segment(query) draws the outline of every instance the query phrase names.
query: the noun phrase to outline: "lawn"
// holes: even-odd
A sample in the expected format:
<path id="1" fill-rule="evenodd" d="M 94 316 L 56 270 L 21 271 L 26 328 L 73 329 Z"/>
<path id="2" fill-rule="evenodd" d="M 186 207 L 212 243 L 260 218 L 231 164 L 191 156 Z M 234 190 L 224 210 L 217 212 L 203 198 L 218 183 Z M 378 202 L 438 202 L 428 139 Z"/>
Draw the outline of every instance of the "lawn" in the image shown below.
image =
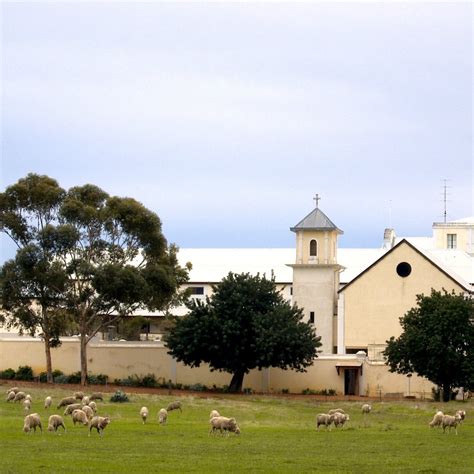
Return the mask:
<path id="1" fill-rule="evenodd" d="M 33 399 L 32 411 L 41 414 L 44 433 L 26 434 L 22 431 L 24 413 L 22 405 L 0 401 L 0 473 L 59 472 L 207 472 L 354 472 L 358 473 L 413 472 L 439 472 L 474 473 L 474 402 L 452 402 L 447 405 L 431 402 L 372 402 L 373 412 L 363 418 L 360 402 L 320 402 L 309 396 L 305 400 L 259 396 L 214 396 L 207 398 L 189 395 L 182 396 L 131 394 L 129 403 L 110 403 L 110 393 L 98 406 L 100 415 L 110 415 L 112 420 L 101 439 L 96 432 L 89 437 L 87 427 L 72 424 L 70 417 L 65 417 L 67 432 L 59 435 L 46 431 L 48 415 L 64 412 L 55 408 L 59 399 L 72 394 L 72 390 L 36 388 L 27 388 Z M 428 424 L 438 407 L 452 415 L 458 408 L 467 410 L 467 419 L 458 429 L 459 435 L 443 433 L 441 429 L 429 429 Z M 241 429 L 241 436 L 209 436 L 209 412 L 216 408 L 222 415 L 235 417 Z M 315 430 L 315 415 L 338 406 L 350 414 L 351 419 L 343 429 Z M 167 426 L 158 425 L 157 414 L 160 409 L 178 398 L 182 403 L 184 412 L 170 411 Z M 150 418 L 146 425 L 142 424 L 138 411 L 143 404 L 150 408 Z M 53 396 L 54 407 L 49 412 L 43 408 L 43 400 L 48 394 Z M 9 387 L 2 384 L 2 393 Z"/>

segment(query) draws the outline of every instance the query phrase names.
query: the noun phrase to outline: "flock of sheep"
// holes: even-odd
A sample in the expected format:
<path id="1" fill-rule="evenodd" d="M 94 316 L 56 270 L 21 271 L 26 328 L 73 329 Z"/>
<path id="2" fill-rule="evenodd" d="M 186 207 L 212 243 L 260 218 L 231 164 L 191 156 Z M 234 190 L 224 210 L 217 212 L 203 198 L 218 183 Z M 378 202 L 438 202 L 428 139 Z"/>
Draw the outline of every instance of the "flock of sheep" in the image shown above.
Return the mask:
<path id="1" fill-rule="evenodd" d="M 97 405 L 96 400 L 104 401 L 102 395 L 98 393 L 94 393 L 90 396 L 85 396 L 83 392 L 77 392 L 72 396 L 61 399 L 57 406 L 57 410 L 65 406 L 63 416 L 71 416 L 74 425 L 78 423 L 89 426 L 89 437 L 92 430 L 95 428 L 101 437 L 105 428 L 110 422 L 110 417 L 102 417 L 97 415 Z M 30 411 L 32 403 L 32 397 L 19 389 L 18 387 L 12 387 L 7 392 L 6 402 L 22 402 L 26 412 Z M 36 432 L 37 427 L 42 432 L 41 416 L 37 413 L 34 413 L 25 415 L 23 429 L 24 433 Z M 57 432 L 60 427 L 66 432 L 64 421 L 62 415 L 54 414 L 48 418 L 48 431 Z M 44 401 L 44 407 L 47 411 L 52 405 L 52 396 L 47 396 Z"/>
<path id="2" fill-rule="evenodd" d="M 64 416 L 71 416 L 74 425 L 78 423 L 89 427 L 89 437 L 92 430 L 96 429 L 99 435 L 103 436 L 104 430 L 111 420 L 109 416 L 103 417 L 97 415 L 97 400 L 103 401 L 102 394 L 96 393 L 86 397 L 83 392 L 75 392 L 73 396 L 64 398 L 58 403 L 57 408 L 65 407 Z M 240 429 L 235 418 L 224 417 L 216 410 L 212 410 L 210 414 L 210 435 L 218 432 L 222 435 L 231 433 L 240 434 Z M 350 419 L 349 415 L 342 408 L 330 409 L 327 413 L 321 413 L 316 416 L 316 427 L 319 432 L 320 426 L 325 426 L 327 430 L 331 430 L 331 425 L 342 428 Z M 437 411 L 429 425 L 431 427 L 443 427 L 443 433 L 454 428 L 457 436 L 457 426 L 464 421 L 467 413 L 463 410 L 458 410 L 453 416 L 445 414 L 441 411 Z M 16 387 L 7 390 L 6 402 L 22 402 L 26 412 L 30 411 L 32 403 L 32 397 Z M 32 413 L 25 416 L 23 429 L 24 433 L 36 432 L 36 427 L 43 431 L 39 413 Z M 166 408 L 161 408 L 158 413 L 158 420 L 160 424 L 166 424 L 169 412 L 175 410 L 182 412 L 182 405 L 180 401 L 171 402 Z M 49 417 L 47 430 L 57 432 L 59 428 L 66 429 L 62 415 L 53 414 Z M 144 405 L 140 410 L 139 414 L 144 425 L 149 417 L 149 409 Z M 361 410 L 365 418 L 372 410 L 371 404 L 363 404 Z M 52 404 L 52 399 L 49 395 L 44 402 L 44 408 L 49 409 Z"/>

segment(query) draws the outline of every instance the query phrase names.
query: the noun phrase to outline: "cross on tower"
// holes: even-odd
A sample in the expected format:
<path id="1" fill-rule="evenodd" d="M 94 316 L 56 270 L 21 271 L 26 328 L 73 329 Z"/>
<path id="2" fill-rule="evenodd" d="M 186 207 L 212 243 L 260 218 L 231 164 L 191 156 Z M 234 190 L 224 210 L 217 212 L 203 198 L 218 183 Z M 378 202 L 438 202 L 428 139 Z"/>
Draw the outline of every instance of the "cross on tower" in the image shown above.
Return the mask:
<path id="1" fill-rule="evenodd" d="M 319 195 L 320 194 L 316 194 L 314 198 L 312 199 L 314 200 L 316 204 L 316 208 L 318 208 L 319 202 L 321 199 Z"/>

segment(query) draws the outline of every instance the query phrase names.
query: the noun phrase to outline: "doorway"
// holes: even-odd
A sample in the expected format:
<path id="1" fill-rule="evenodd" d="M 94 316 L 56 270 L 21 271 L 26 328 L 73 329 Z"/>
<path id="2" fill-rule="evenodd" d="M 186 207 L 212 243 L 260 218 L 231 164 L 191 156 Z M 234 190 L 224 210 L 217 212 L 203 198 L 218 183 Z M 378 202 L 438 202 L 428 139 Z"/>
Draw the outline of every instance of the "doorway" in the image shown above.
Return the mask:
<path id="1" fill-rule="evenodd" d="M 359 369 L 347 369 L 347 367 L 344 371 L 344 395 L 354 395 L 358 394 L 358 375 Z"/>

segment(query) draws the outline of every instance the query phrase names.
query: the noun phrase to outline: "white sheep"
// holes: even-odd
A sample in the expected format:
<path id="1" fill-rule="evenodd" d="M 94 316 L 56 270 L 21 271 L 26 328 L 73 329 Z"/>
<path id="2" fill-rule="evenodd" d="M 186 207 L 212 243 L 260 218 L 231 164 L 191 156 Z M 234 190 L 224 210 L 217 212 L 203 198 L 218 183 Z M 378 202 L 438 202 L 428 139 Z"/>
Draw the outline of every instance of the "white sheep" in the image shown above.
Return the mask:
<path id="1" fill-rule="evenodd" d="M 72 413 L 72 420 L 75 427 L 76 423 L 81 423 L 84 425 L 88 425 L 89 421 L 87 414 L 82 410 L 80 409 L 75 409 Z"/>
<path id="2" fill-rule="evenodd" d="M 30 394 L 28 394 L 25 396 L 25 400 L 30 400 L 28 401 L 32 402 L 32 398 Z"/>
<path id="3" fill-rule="evenodd" d="M 25 411 L 29 411 L 31 408 L 31 400 L 27 399 L 25 399 L 24 401 L 23 399 L 23 403 L 24 409 Z"/>
<path id="4" fill-rule="evenodd" d="M 20 391 L 18 392 L 17 392 L 13 400 L 15 402 L 24 400 L 26 398 L 26 394 L 24 392 Z"/>
<path id="5" fill-rule="evenodd" d="M 343 427 L 346 422 L 346 421 L 350 421 L 350 418 L 348 414 L 336 413 L 335 412 L 333 422 L 336 428 L 337 428 L 340 426 L 342 426 Z"/>
<path id="6" fill-rule="evenodd" d="M 328 414 L 330 415 L 334 415 L 336 413 L 346 414 L 344 410 L 340 408 L 335 408 L 337 409 L 333 409 L 329 410 Z"/>
<path id="7" fill-rule="evenodd" d="M 17 387 L 11 387 L 13 388 L 8 389 L 6 393 L 14 392 L 15 394 L 21 390 Z"/>
<path id="8" fill-rule="evenodd" d="M 229 418 L 221 416 L 217 416 L 219 417 L 214 417 L 210 419 L 211 429 L 209 434 L 215 433 L 218 429 L 222 435 L 225 432 L 230 433 L 228 432 L 233 432 L 238 435 L 240 433 L 240 429 L 237 424 L 235 418 Z"/>
<path id="9" fill-rule="evenodd" d="M 65 416 L 70 415 L 72 414 L 74 410 L 83 408 L 81 403 L 76 403 L 78 404 L 72 404 L 67 406 L 63 414 Z"/>
<path id="10" fill-rule="evenodd" d="M 89 437 L 91 432 L 93 428 L 97 429 L 97 431 L 101 437 L 103 436 L 103 432 L 106 427 L 111 421 L 109 417 L 104 417 L 97 416 L 93 417 L 89 424 Z"/>
<path id="11" fill-rule="evenodd" d="M 32 428 L 33 429 L 36 434 L 36 428 L 39 427 L 41 432 L 42 432 L 42 427 L 40 418 L 39 414 L 35 413 L 27 415 L 24 419 L 24 423 L 23 430 L 26 433 L 30 433 Z"/>
<path id="12" fill-rule="evenodd" d="M 48 431 L 53 432 L 51 431 L 57 432 L 57 431 L 61 426 L 63 428 L 65 433 L 66 430 L 63 419 L 60 415 L 54 414 L 49 417 L 48 424 Z"/>
<path id="13" fill-rule="evenodd" d="M 316 418 L 317 430 L 319 431 L 320 424 L 321 425 L 327 426 L 325 427 L 330 430 L 330 425 L 333 423 L 335 414 L 339 412 L 336 412 L 332 414 L 327 414 L 321 413 L 323 414 L 318 414 Z"/>
<path id="14" fill-rule="evenodd" d="M 142 406 L 140 410 L 140 415 L 142 419 L 144 425 L 146 422 L 147 418 L 149 414 L 149 411 L 147 407 L 146 406 Z"/>
<path id="15" fill-rule="evenodd" d="M 73 397 L 77 400 L 82 400 L 84 396 L 84 393 L 82 391 L 78 391 L 73 394 Z"/>
<path id="16" fill-rule="evenodd" d="M 85 406 L 89 404 L 90 400 L 91 399 L 87 396 L 84 396 L 82 399 L 82 405 Z"/>
<path id="17" fill-rule="evenodd" d="M 77 403 L 77 399 L 74 397 L 68 397 L 61 399 L 57 406 L 57 409 L 62 408 L 60 407 L 66 406 Z"/>
<path id="18" fill-rule="evenodd" d="M 88 405 L 92 410 L 93 410 L 94 414 L 97 414 L 97 405 L 95 401 L 90 401 Z"/>
<path id="19" fill-rule="evenodd" d="M 52 403 L 52 398 L 51 396 L 47 396 L 45 399 L 44 403 L 44 407 L 45 409 L 49 409 L 51 407 Z"/>
<path id="20" fill-rule="evenodd" d="M 443 416 L 442 420 L 443 434 L 448 426 L 450 433 L 452 426 L 453 428 L 454 426 L 456 435 L 458 434 L 457 431 L 457 425 L 461 422 L 461 418 L 460 416 L 456 414 L 455 416 L 445 415 Z"/>
<path id="21" fill-rule="evenodd" d="M 430 427 L 441 426 L 444 413 L 441 411 L 437 411 L 434 416 L 432 420 L 429 424 Z"/>
<path id="22" fill-rule="evenodd" d="M 158 416 L 160 425 L 161 424 L 166 424 L 167 422 L 168 413 L 166 409 L 163 408 L 159 410 Z"/>
<path id="23" fill-rule="evenodd" d="M 179 409 L 181 413 L 182 411 L 182 405 L 180 401 L 176 401 L 169 404 L 166 410 L 169 412 L 170 411 Z"/>
<path id="24" fill-rule="evenodd" d="M 213 410 L 210 412 L 210 416 L 209 418 L 211 419 L 217 417 L 221 416 L 220 415 L 218 411 L 217 410 Z"/>
<path id="25" fill-rule="evenodd" d="M 456 411 L 455 417 L 457 414 L 460 418 L 461 419 L 460 423 L 461 425 L 464 420 L 466 416 L 466 411 L 464 410 L 460 410 Z"/>
<path id="26" fill-rule="evenodd" d="M 14 401 L 16 394 L 15 392 L 11 391 L 7 394 L 6 400 L 7 402 Z"/>
<path id="27" fill-rule="evenodd" d="M 86 414 L 89 420 L 93 418 L 94 414 L 94 413 L 91 407 L 86 405 L 82 407 L 82 411 Z"/>
<path id="28" fill-rule="evenodd" d="M 364 404 L 361 409 L 363 414 L 367 414 L 371 412 L 372 408 L 370 404 Z"/>

